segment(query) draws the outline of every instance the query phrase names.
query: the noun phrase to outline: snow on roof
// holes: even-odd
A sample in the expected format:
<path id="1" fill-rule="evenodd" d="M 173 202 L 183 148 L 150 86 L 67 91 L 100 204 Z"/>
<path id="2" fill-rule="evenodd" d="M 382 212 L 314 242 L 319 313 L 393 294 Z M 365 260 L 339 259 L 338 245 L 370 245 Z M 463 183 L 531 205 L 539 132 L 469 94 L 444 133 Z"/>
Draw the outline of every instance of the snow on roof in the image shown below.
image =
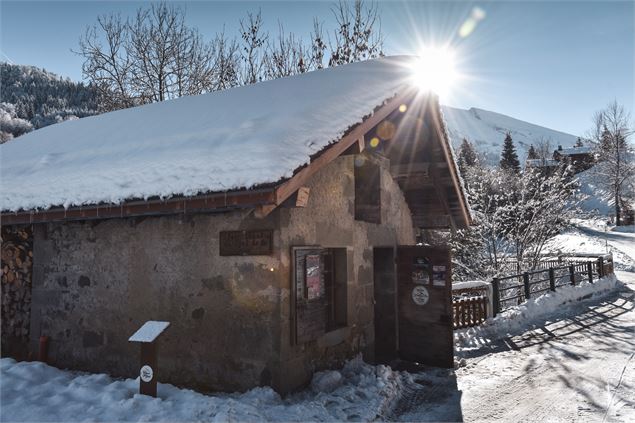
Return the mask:
<path id="1" fill-rule="evenodd" d="M 526 162 L 526 166 L 533 167 L 549 167 L 558 166 L 560 162 L 558 160 L 552 159 L 527 159 Z"/>
<path id="2" fill-rule="evenodd" d="M 148 343 L 153 342 L 168 326 L 169 328 L 170 322 L 160 321 L 148 321 L 140 328 L 129 338 L 128 342 L 137 342 Z"/>
<path id="3" fill-rule="evenodd" d="M 558 154 L 565 155 L 586 154 L 588 154 L 592 152 L 591 147 L 587 146 L 581 146 L 579 147 L 564 148 L 562 149 L 556 150 Z"/>
<path id="4" fill-rule="evenodd" d="M 290 177 L 296 169 L 309 162 L 311 156 L 342 137 L 345 132 L 402 89 L 410 81 L 410 71 L 407 65 L 414 58 L 406 56 L 395 56 L 340 66 L 238 88 L 147 105 L 53 125 L 24 135 L 0 146 L 0 209 L 14 211 L 46 208 L 62 205 L 66 207 L 103 203 L 116 203 L 133 198 L 166 197 L 248 188 Z"/>

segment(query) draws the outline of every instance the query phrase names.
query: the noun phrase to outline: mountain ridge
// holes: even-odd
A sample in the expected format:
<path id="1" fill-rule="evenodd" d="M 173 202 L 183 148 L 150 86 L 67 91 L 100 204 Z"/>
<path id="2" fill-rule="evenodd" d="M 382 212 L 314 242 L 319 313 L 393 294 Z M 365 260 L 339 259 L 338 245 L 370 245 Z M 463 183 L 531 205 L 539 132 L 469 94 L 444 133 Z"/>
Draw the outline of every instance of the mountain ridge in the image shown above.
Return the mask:
<path id="1" fill-rule="evenodd" d="M 494 164 L 499 160 L 505 135 L 509 132 L 516 147 L 521 163 L 525 160 L 529 146 L 548 141 L 553 150 L 557 149 L 560 145 L 564 148 L 573 146 L 578 140 L 577 136 L 518 119 L 504 114 L 475 107 L 464 109 L 448 106 L 442 106 L 444 116 L 453 147 L 457 150 L 464 137 L 473 143 L 479 153 L 483 155 L 487 163 Z"/>

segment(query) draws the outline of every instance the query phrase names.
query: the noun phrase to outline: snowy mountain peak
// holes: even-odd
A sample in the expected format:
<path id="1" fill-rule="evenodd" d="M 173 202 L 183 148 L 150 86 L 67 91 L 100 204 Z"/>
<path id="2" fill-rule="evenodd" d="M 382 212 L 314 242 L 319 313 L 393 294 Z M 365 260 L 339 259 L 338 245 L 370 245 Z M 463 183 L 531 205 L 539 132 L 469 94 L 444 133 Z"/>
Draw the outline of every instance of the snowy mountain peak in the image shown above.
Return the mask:
<path id="1" fill-rule="evenodd" d="M 463 138 L 466 138 L 475 145 L 478 151 L 485 155 L 487 162 L 493 164 L 498 162 L 506 132 L 510 133 L 517 149 L 520 160 L 524 162 L 530 145 L 538 143 L 542 140 L 549 141 L 554 150 L 560 145 L 564 148 L 573 146 L 577 140 L 576 136 L 510 117 L 502 114 L 473 107 L 467 110 L 446 106 L 442 106 L 443 111 L 452 143 L 454 148 L 458 148 Z"/>

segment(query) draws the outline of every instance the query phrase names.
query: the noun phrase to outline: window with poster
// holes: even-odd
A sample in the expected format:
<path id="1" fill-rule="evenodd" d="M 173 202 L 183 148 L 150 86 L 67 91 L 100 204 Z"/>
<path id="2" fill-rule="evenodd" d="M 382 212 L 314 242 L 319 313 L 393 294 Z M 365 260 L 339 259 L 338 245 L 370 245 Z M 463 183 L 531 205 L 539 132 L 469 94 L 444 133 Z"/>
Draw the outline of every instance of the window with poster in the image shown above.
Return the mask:
<path id="1" fill-rule="evenodd" d="M 294 342 L 298 344 L 304 343 L 318 338 L 325 333 L 347 325 L 347 250 L 344 248 L 292 247 L 293 261 L 293 281 L 292 314 L 294 322 L 292 326 Z"/>

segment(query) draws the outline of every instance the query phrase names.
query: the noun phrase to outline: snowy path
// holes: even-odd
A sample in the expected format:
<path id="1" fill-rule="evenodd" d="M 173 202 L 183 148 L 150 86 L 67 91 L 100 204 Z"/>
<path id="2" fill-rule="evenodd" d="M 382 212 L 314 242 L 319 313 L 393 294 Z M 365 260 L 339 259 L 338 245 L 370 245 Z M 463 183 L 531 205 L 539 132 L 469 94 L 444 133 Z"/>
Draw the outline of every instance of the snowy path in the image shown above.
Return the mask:
<path id="1" fill-rule="evenodd" d="M 467 360 L 467 366 L 457 370 L 458 387 L 463 393 L 461 403 L 464 421 L 490 421 L 494 420 L 513 421 L 603 421 L 635 421 L 635 319 L 635 273 L 619 272 L 618 278 L 630 286 L 599 301 L 590 301 L 578 304 L 576 312 L 553 317 L 541 327 L 518 336 L 509 338 L 497 345 L 500 352 L 482 357 L 474 357 Z"/>
<path id="2" fill-rule="evenodd" d="M 394 417 L 402 421 L 580 421 L 635 422 L 635 272 L 617 271 L 618 279 L 625 284 L 619 291 L 571 305 L 557 314 L 549 315 L 533 328 L 519 335 L 507 337 L 488 348 L 463 352 L 467 364 L 439 380 L 434 390 L 442 393 L 442 401 L 427 401 L 423 395 L 419 399 L 419 404 L 414 404 Z M 607 240 L 620 268 L 629 268 L 635 257 L 635 234 L 628 232 L 604 232 L 584 225 L 561 245 L 579 246 L 589 240 L 599 245 Z M 415 377 L 424 386 L 431 380 L 428 372 Z"/>
<path id="3" fill-rule="evenodd" d="M 635 273 L 619 272 L 617 277 L 627 285 L 622 289 L 600 298 L 587 300 L 571 306 L 559 314 L 553 315 L 535 328 L 517 336 L 508 337 L 486 349 L 465 353 L 466 365 L 455 371 L 446 371 L 446 375 L 440 375 L 440 370 L 413 375 L 422 389 L 410 394 L 409 401 L 391 419 L 403 421 L 556 421 L 635 422 L 635 292 Z"/>

